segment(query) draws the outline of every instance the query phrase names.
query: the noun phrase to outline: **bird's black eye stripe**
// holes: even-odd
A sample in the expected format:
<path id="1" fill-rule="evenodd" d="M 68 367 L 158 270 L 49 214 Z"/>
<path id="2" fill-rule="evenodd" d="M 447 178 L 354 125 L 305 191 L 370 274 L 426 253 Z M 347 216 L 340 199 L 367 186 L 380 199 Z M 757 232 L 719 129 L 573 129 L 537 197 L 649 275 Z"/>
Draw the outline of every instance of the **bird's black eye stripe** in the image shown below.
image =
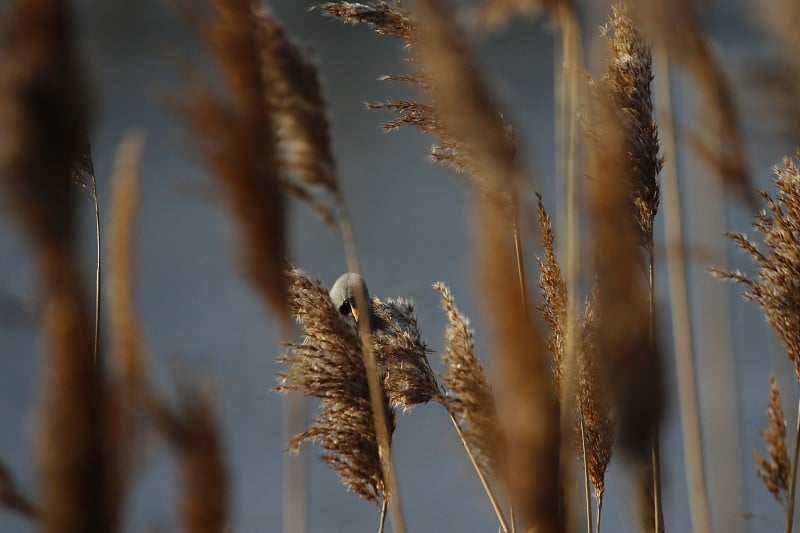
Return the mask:
<path id="1" fill-rule="evenodd" d="M 345 301 L 339 308 L 338 311 L 339 311 L 341 315 L 347 315 L 351 314 L 351 307 L 349 302 Z"/>

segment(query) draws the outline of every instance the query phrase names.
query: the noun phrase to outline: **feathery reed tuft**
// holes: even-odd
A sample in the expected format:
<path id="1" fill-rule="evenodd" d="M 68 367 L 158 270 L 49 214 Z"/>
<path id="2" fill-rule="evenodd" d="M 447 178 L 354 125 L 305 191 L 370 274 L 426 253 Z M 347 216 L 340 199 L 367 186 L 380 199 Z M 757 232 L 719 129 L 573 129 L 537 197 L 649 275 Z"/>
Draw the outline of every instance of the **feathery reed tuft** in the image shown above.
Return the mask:
<path id="1" fill-rule="evenodd" d="M 286 366 L 279 376 L 279 383 L 275 390 L 280 392 L 297 391 L 319 399 L 321 410 L 308 429 L 292 438 L 288 445 L 289 452 L 297 453 L 303 441 L 316 442 L 325 450 L 321 460 L 338 473 L 345 485 L 362 497 L 376 503 L 387 497 L 378 449 L 367 380 L 357 328 L 354 324 L 338 313 L 329 297 L 328 291 L 319 280 L 312 280 L 296 268 L 286 272 L 289 283 L 289 301 L 292 314 L 300 326 L 304 339 L 304 343 L 288 343 L 278 361 Z M 394 427 L 394 412 L 385 399 L 384 407 L 392 431 Z"/>
<path id="2" fill-rule="evenodd" d="M 739 271 L 723 271 L 712 268 L 712 272 L 716 277 L 742 283 L 745 287 L 745 298 L 757 304 L 762 308 L 769 323 L 782 340 L 789 358 L 795 366 L 795 378 L 800 384 L 800 287 L 797 282 L 800 277 L 800 245 L 796 237 L 800 232 L 800 173 L 797 162 L 787 157 L 783 161 L 781 166 L 774 167 L 774 181 L 778 191 L 776 199 L 763 192 L 762 197 L 768 205 L 755 216 L 754 227 L 763 240 L 766 249 L 763 253 L 756 244 L 743 234 L 727 234 L 741 249 L 755 260 L 757 269 L 754 279 Z M 800 159 L 800 149 L 795 156 Z"/>
<path id="3" fill-rule="evenodd" d="M 229 522 L 229 476 L 219 429 L 214 413 L 212 401 L 207 392 L 182 386 L 175 406 L 157 400 L 153 404 L 153 413 L 159 428 L 176 453 L 180 475 L 181 515 L 184 530 L 196 533 L 217 533 L 224 530 Z"/>
<path id="4" fill-rule="evenodd" d="M 277 161 L 285 171 L 281 178 L 285 190 L 307 204 L 316 211 L 326 223 L 333 224 L 334 218 L 333 211 L 328 202 L 319 198 L 314 190 L 320 189 L 329 196 L 337 195 L 339 188 L 330 134 L 330 127 L 326 112 L 326 104 L 322 91 L 316 65 L 302 53 L 268 11 L 258 10 L 255 15 L 257 25 L 267 102 L 272 112 L 278 149 L 276 153 Z"/>
<path id="5" fill-rule="evenodd" d="M 384 301 L 373 299 L 373 311 L 383 326 L 375 331 L 372 336 L 373 350 L 377 357 L 377 362 L 386 396 L 391 406 L 397 409 L 407 409 L 440 397 L 439 385 L 428 361 L 429 350 L 422 339 L 414 312 L 413 302 L 402 298 Z"/>
<path id="6" fill-rule="evenodd" d="M 387 2 L 381 1 L 371 5 L 349 2 L 326 2 L 319 6 L 325 15 L 353 25 L 365 23 L 370 25 L 378 34 L 397 37 L 409 43 L 413 42 L 413 24 L 397 1 Z"/>
<path id="7" fill-rule="evenodd" d="M 433 286 L 442 296 L 442 308 L 446 311 L 449 322 L 445 334 L 446 344 L 442 355 L 445 371 L 441 377 L 445 392 L 443 400 L 446 408 L 453 413 L 459 424 L 467 444 L 476 456 L 485 475 L 489 474 L 497 478 L 502 472 L 501 468 L 504 445 L 500 430 L 493 392 L 475 352 L 473 333 L 469 319 L 460 312 L 448 287 L 442 282 L 438 282 Z"/>
<path id="8" fill-rule="evenodd" d="M 553 370 L 556 386 L 560 387 L 562 375 L 567 323 L 567 308 L 569 304 L 566 283 L 563 277 L 561 269 L 556 257 L 554 242 L 554 235 L 551 220 L 544 206 L 542 195 L 537 192 L 537 218 L 540 229 L 544 259 L 537 257 L 540 274 L 538 279 L 542 297 L 538 309 L 548 328 L 548 333 L 546 341 L 547 347 L 553 358 Z"/>
<path id="9" fill-rule="evenodd" d="M 583 315 L 578 364 L 579 406 L 583 422 L 583 430 L 585 437 L 587 470 L 594 489 L 599 509 L 602 504 L 605 488 L 605 475 L 612 456 L 614 437 L 614 423 L 611 412 L 611 399 L 607 386 L 603 383 L 600 373 L 602 363 L 598 360 L 597 345 L 597 330 L 599 318 L 596 313 L 597 290 L 595 286 L 591 300 L 587 301 Z M 600 518 L 598 510 L 598 523 Z"/>
<path id="10" fill-rule="evenodd" d="M 695 150 L 717 173 L 721 182 L 725 183 L 740 200 L 755 210 L 757 198 L 750 176 L 743 133 L 738 114 L 734 93 L 702 27 L 700 10 L 706 2 L 702 0 L 677 0 L 669 2 L 658 0 L 643 0 L 629 3 L 638 20 L 642 23 L 646 34 L 652 36 L 662 52 L 670 55 L 682 65 L 693 79 L 701 94 L 703 115 L 701 131 L 688 135 Z"/>
<path id="11" fill-rule="evenodd" d="M 609 24 L 602 29 L 602 34 L 607 40 L 611 54 L 603 80 L 605 87 L 623 126 L 627 147 L 627 157 L 630 170 L 628 174 L 631 179 L 629 185 L 637 221 L 641 231 L 640 246 L 646 251 L 651 251 L 653 244 L 653 224 L 659 206 L 660 186 L 658 178 L 662 165 L 657 125 L 654 119 L 651 85 L 653 78 L 651 49 L 636 29 L 634 21 L 623 4 L 614 4 L 609 19 Z"/>
<path id="12" fill-rule="evenodd" d="M 786 446 L 786 422 L 783 412 L 780 392 L 774 376 L 770 376 L 770 399 L 767 412 L 769 423 L 768 429 L 762 431 L 761 435 L 767 447 L 767 458 L 763 457 L 758 450 L 754 450 L 758 475 L 764 483 L 766 488 L 783 508 L 788 505 L 791 465 Z"/>
<path id="13" fill-rule="evenodd" d="M 225 94 L 217 94 L 209 82 L 195 81 L 184 100 L 178 105 L 213 173 L 223 190 L 229 210 L 239 225 L 243 241 L 240 250 L 244 270 L 264 301 L 279 318 L 288 320 L 286 309 L 286 289 L 283 274 L 286 267 L 285 209 L 277 163 L 274 117 L 267 100 L 262 61 L 262 48 L 256 2 L 251 0 L 211 0 L 214 8 L 211 20 L 206 21 L 201 30 L 218 66 Z"/>

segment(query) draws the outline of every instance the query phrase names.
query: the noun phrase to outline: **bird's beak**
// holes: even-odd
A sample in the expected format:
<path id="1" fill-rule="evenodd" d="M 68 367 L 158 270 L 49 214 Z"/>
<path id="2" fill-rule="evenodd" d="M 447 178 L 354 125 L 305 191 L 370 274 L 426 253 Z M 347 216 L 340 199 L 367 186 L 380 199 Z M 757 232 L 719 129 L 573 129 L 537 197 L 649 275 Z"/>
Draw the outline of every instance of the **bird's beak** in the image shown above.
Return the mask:
<path id="1" fill-rule="evenodd" d="M 353 307 L 351 309 L 352 314 L 354 317 L 357 322 L 359 318 L 359 312 L 357 308 Z"/>

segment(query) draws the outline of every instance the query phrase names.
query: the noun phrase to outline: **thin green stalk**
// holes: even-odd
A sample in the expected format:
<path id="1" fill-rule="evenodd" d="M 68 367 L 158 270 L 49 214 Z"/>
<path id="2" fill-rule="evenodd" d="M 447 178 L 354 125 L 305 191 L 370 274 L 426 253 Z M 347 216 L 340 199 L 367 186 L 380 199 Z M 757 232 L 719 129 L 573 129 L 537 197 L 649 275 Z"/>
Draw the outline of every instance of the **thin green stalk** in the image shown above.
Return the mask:
<path id="1" fill-rule="evenodd" d="M 391 454 L 391 437 L 384 407 L 384 394 L 378 375 L 376 359 L 372 347 L 372 335 L 368 320 L 363 320 L 358 323 L 365 369 L 367 379 L 379 453 L 386 491 L 393 533 L 406 533 L 400 495 Z M 339 211 L 339 222 L 349 270 L 361 275 L 352 226 L 343 196 L 338 190 L 334 198 Z M 367 297 L 361 285 L 356 283 L 356 302 L 359 309 L 368 309 Z"/>
<path id="2" fill-rule="evenodd" d="M 711 531 L 711 526 L 703 463 L 701 428 L 695 377 L 692 332 L 685 268 L 686 264 L 682 229 L 680 195 L 676 156 L 676 140 L 674 132 L 669 60 L 666 50 L 661 48 L 655 56 L 656 75 L 655 79 L 658 84 L 658 97 L 663 106 L 662 125 L 664 150 L 667 155 L 664 174 L 665 198 L 665 236 L 670 250 L 674 250 L 674 256 L 667 262 L 668 270 L 671 310 L 676 361 L 679 400 L 683 433 L 683 443 L 687 484 L 693 531 L 697 533 L 707 533 Z"/>
<path id="3" fill-rule="evenodd" d="M 505 517 L 503 514 L 496 496 L 493 491 L 464 436 L 461 428 L 457 420 L 451 411 L 446 408 L 450 419 L 478 476 L 496 515 L 502 529 L 505 533 L 509 533 L 510 530 Z"/>
<path id="4" fill-rule="evenodd" d="M 792 475 L 791 479 L 789 500 L 786 514 L 787 518 L 786 529 L 786 533 L 792 533 L 795 507 L 795 499 L 798 468 L 798 458 L 800 454 L 800 400 L 798 404 L 794 452 L 792 464 Z"/>

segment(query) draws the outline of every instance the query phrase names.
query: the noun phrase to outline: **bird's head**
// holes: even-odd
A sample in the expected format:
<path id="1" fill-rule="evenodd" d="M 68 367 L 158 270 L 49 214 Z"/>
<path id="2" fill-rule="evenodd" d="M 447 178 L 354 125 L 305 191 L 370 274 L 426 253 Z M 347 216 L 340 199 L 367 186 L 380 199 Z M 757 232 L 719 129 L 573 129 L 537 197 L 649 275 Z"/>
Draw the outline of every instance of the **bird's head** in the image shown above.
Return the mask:
<path id="1" fill-rule="evenodd" d="M 366 284 L 361 276 L 355 273 L 347 273 L 340 276 L 333 285 L 329 293 L 331 300 L 338 311 L 342 316 L 352 315 L 357 322 L 362 315 L 371 317 L 372 313 L 369 293 Z M 364 312 L 359 309 L 357 291 L 359 286 L 369 309 Z"/>

